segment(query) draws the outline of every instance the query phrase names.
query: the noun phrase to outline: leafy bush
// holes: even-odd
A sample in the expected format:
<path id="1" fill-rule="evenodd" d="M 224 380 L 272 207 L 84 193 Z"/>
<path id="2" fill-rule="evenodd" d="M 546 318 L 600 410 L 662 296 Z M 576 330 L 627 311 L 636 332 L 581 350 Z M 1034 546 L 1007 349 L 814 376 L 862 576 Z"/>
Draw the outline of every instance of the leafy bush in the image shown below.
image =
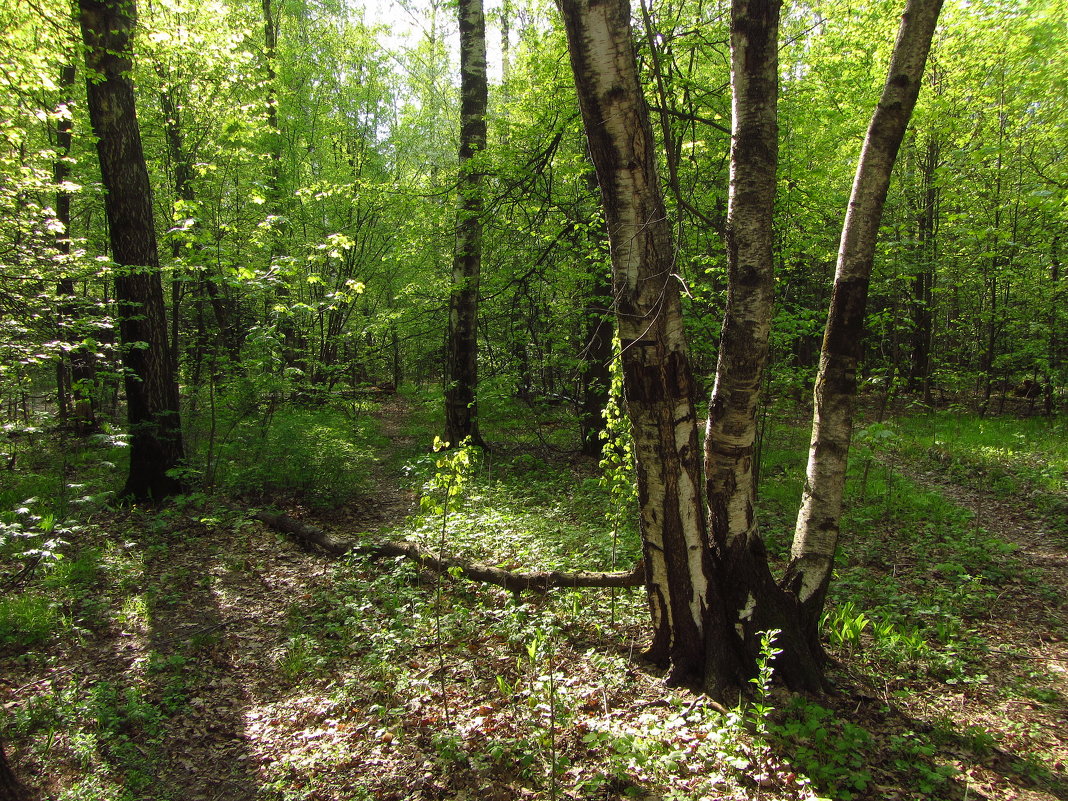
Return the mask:
<path id="1" fill-rule="evenodd" d="M 264 418 L 236 420 L 233 424 L 230 438 L 219 445 L 215 476 L 216 483 L 229 492 L 260 497 L 281 494 L 294 495 L 314 505 L 324 507 L 340 505 L 357 497 L 368 489 L 374 457 L 372 447 L 376 437 L 374 422 L 369 418 L 350 419 L 338 410 L 287 408 Z"/>

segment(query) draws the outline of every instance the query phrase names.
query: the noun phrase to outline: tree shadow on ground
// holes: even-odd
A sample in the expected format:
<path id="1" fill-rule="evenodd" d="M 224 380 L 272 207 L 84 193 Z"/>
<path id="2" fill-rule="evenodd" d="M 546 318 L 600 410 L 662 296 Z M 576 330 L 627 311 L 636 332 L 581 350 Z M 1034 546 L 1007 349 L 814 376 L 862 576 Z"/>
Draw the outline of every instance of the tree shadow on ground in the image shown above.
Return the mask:
<path id="1" fill-rule="evenodd" d="M 221 610 L 218 592 L 208 569 L 215 546 L 210 538 L 221 533 L 188 530 L 171 533 L 168 550 L 146 564 L 146 574 L 155 590 L 149 612 L 148 654 L 144 670 L 147 697 L 168 716 L 155 743 L 159 755 L 156 785 L 163 797 L 190 799 L 207 798 L 240 801 L 256 798 L 259 786 L 255 761 L 245 734 L 245 714 L 250 704 L 249 691 L 233 670 L 239 658 L 234 640 L 225 636 L 227 628 L 235 622 Z"/>
<path id="2" fill-rule="evenodd" d="M 834 712 L 818 729 L 779 724 L 777 731 L 792 731 L 796 736 L 775 738 L 776 751 L 801 771 L 815 759 L 825 765 L 842 758 L 842 771 L 830 782 L 817 783 L 817 788 L 825 792 L 852 787 L 844 753 L 849 744 L 857 745 L 841 727 L 858 726 L 872 737 L 859 748 L 862 769 L 871 775 L 870 784 L 854 797 L 877 797 L 887 799 L 944 799 L 948 801 L 985 799 L 995 785 L 1010 785 L 1015 791 L 1028 790 L 1040 793 L 1033 798 L 1049 797 L 1068 801 L 1068 774 L 1040 763 L 1032 756 L 1025 756 L 997 746 L 993 740 L 917 717 L 891 702 L 862 692 L 843 692 L 818 701 Z"/>

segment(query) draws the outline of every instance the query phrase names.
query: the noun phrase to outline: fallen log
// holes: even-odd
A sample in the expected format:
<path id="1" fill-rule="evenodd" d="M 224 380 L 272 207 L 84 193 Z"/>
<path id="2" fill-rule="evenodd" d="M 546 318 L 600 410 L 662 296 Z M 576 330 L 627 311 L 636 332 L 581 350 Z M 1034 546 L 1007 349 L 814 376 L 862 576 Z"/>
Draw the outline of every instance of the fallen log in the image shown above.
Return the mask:
<path id="1" fill-rule="evenodd" d="M 645 578 L 644 565 L 640 560 L 631 571 L 623 572 L 552 571 L 516 572 L 451 556 L 435 555 L 413 543 L 388 541 L 365 545 L 337 537 L 316 526 L 301 522 L 282 514 L 259 511 L 253 517 L 272 528 L 290 535 L 305 548 L 320 549 L 333 556 L 340 556 L 351 553 L 367 556 L 371 558 L 400 557 L 411 559 L 421 566 L 438 573 L 458 573 L 469 580 L 496 585 L 513 592 L 531 590 L 544 592 L 554 588 L 622 588 L 643 586 Z"/>

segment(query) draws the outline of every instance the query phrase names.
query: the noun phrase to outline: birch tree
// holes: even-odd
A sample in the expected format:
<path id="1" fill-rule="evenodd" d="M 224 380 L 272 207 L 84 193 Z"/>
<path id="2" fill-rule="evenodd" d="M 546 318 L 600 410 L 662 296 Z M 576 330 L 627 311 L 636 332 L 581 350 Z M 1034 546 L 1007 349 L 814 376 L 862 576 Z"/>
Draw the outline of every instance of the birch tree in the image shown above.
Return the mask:
<path id="1" fill-rule="evenodd" d="M 647 590 L 654 635 L 646 655 L 655 662 L 671 666 L 671 681 L 697 685 L 704 673 L 706 615 L 709 609 L 708 547 L 700 489 L 700 469 L 693 383 L 683 325 L 672 234 L 659 181 L 649 115 L 638 79 L 627 0 L 565 0 L 561 5 L 582 116 L 603 199 L 611 252 L 616 321 L 621 347 L 624 394 L 634 445 Z"/>
<path id="2" fill-rule="evenodd" d="M 485 19 L 481 0 L 459 0 L 461 79 L 461 124 L 459 154 L 459 193 L 452 281 L 450 297 L 445 386 L 446 441 L 456 444 L 468 437 L 481 443 L 477 420 L 478 352 L 477 343 L 478 301 L 482 254 L 483 162 L 487 138 L 486 119 L 488 94 Z"/>
<path id="3" fill-rule="evenodd" d="M 814 415 L 805 486 L 796 525 L 790 562 L 784 584 L 797 594 L 811 638 L 815 638 L 833 566 L 839 531 L 857 380 L 856 369 L 859 362 L 868 290 L 883 207 L 895 160 L 921 87 L 921 82 L 942 0 L 908 0 L 879 104 L 872 117 L 859 160 L 841 236 L 832 297 L 825 330 L 814 394 Z"/>
<path id="4" fill-rule="evenodd" d="M 776 670 L 792 688 L 820 691 L 825 687 L 817 625 L 830 567 L 814 595 L 809 574 L 791 569 L 782 585 L 776 584 L 755 521 L 754 448 L 758 407 L 772 314 L 772 221 L 776 182 L 779 0 L 733 0 L 731 10 L 732 141 L 727 236 L 729 291 L 705 441 L 704 470 L 707 523 L 701 494 L 691 372 L 680 308 L 679 284 L 670 228 L 657 175 L 648 113 L 637 77 L 627 0 L 571 0 L 561 4 L 582 114 L 602 193 L 611 244 L 617 324 L 621 342 L 625 398 L 634 443 L 647 587 L 653 625 L 650 658 L 670 665 L 669 681 L 689 684 L 720 696 L 743 684 L 754 668 L 762 632 L 774 628 L 782 632 Z M 846 224 L 827 340 L 837 344 L 858 339 L 880 211 L 896 151 L 915 100 L 941 0 L 909 0 L 883 97 L 869 131 Z M 828 399 L 838 408 L 850 403 L 856 384 L 840 381 Z M 842 328 L 840 303 L 857 318 L 853 329 Z M 805 533 L 799 525 L 799 552 L 807 555 Z"/>

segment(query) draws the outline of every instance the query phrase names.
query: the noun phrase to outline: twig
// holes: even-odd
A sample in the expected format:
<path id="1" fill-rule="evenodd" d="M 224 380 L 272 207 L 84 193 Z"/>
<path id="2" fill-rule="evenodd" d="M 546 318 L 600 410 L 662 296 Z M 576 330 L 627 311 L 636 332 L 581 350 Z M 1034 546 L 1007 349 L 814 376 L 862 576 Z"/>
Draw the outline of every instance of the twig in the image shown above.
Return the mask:
<path id="1" fill-rule="evenodd" d="M 73 671 L 75 667 L 70 667 L 55 672 L 49 675 L 36 680 L 14 690 L 11 694 L 16 695 L 21 692 L 34 686 L 45 682 Z"/>

